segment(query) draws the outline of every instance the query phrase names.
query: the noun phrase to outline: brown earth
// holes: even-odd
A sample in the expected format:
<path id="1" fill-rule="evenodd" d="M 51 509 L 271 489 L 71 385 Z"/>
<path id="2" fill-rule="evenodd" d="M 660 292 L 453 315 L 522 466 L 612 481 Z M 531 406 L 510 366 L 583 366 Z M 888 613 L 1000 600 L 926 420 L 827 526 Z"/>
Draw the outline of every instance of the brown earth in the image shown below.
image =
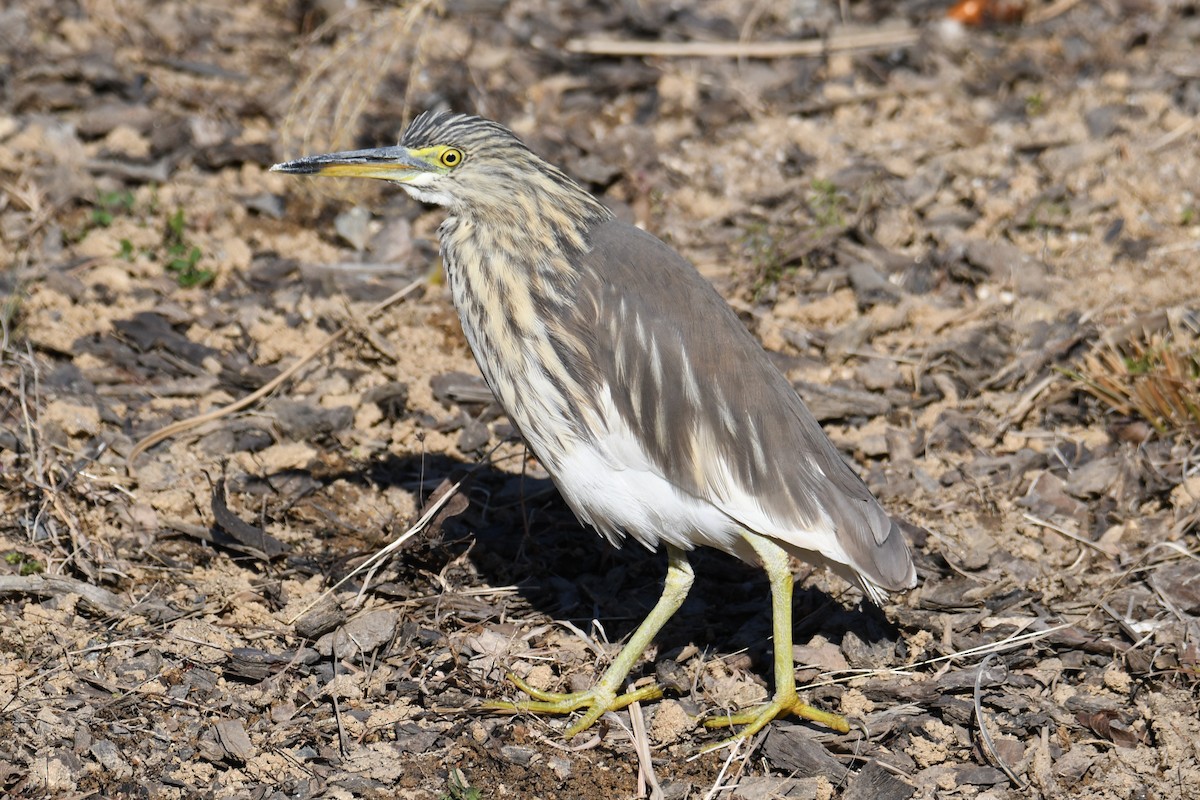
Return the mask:
<path id="1" fill-rule="evenodd" d="M 0 794 L 14 797 L 795 798 L 1189 798 L 1200 788 L 1198 698 L 1200 467 L 1187 419 L 1155 418 L 1155 401 L 1101 403 L 1080 377 L 1199 398 L 1200 258 L 1200 15 L 1194 1 L 1121 0 L 1028 7 L 1024 23 L 965 29 L 944 22 L 944 4 L 785 4 L 460 0 L 407 6 L 254 0 L 236 4 L 19 0 L 0 9 L 0 553 Z M 890 511 L 913 522 L 921 585 L 877 610 L 837 579 L 797 563 L 796 663 L 810 702 L 851 715 L 850 735 L 783 721 L 739 748 L 699 754 L 719 737 L 696 718 L 753 703 L 769 691 L 770 625 L 765 577 L 719 553 L 698 554 L 695 592 L 634 675 L 668 684 L 668 699 L 614 715 L 568 743 L 560 719 L 485 712 L 480 699 L 516 698 L 507 670 L 545 688 L 586 686 L 657 597 L 665 560 L 633 546 L 617 551 L 577 524 L 481 386 L 438 274 L 435 229 L 443 215 L 384 187 L 268 175 L 269 164 L 304 153 L 390 143 L 418 109 L 444 106 L 498 118 L 627 217 L 676 245 L 729 297 Z M 844 41 L 885 30 L 891 44 L 806 58 L 581 55 L 575 38 L 681 42 Z M 265 399 L 165 440 L 126 464 L 137 440 L 165 426 L 241 399 L 317 351 Z M 350 571 L 406 530 L 460 478 L 465 483 L 375 572 Z M 1171 351 L 1182 366 L 1173 382 L 1148 383 Z M 410 294 L 374 314 L 371 305 L 410 285 Z"/>

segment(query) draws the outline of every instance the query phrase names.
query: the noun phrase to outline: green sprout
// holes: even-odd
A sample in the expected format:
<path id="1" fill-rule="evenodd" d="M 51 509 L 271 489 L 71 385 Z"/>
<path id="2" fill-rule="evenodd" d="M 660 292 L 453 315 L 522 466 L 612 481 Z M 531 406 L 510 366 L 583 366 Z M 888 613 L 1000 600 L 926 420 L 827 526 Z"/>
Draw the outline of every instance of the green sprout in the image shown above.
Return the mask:
<path id="1" fill-rule="evenodd" d="M 440 796 L 438 800 L 484 800 L 481 790 L 470 786 L 462 770 L 455 768 L 450 770 L 447 781 L 447 792 Z"/>
<path id="2" fill-rule="evenodd" d="M 164 236 L 164 243 L 167 249 L 167 258 L 166 269 L 174 275 L 179 286 L 186 288 L 206 285 L 216 276 L 212 270 L 203 269 L 198 266 L 203 254 L 198 247 L 189 244 L 186 237 L 186 220 L 183 208 L 179 208 L 167 219 L 167 230 Z"/>
<path id="3" fill-rule="evenodd" d="M 846 197 L 839 193 L 835 184 L 830 181 L 822 179 L 812 181 L 812 194 L 809 199 L 809 206 L 819 227 L 823 229 L 839 228 L 844 226 L 844 214 L 846 203 Z"/>
<path id="4" fill-rule="evenodd" d="M 131 213 L 133 209 L 135 200 L 133 193 L 127 190 L 100 193 L 94 205 L 90 220 L 91 227 L 107 227 L 111 225 L 118 213 Z"/>

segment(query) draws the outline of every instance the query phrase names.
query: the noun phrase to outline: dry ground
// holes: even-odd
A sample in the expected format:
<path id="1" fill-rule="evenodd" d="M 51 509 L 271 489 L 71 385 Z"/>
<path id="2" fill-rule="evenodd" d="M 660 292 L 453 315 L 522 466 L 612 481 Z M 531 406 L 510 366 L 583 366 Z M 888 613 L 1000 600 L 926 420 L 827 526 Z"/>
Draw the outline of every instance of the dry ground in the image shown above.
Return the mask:
<path id="1" fill-rule="evenodd" d="M 637 721 L 663 796 L 701 798 L 1186 798 L 1200 788 L 1197 434 L 1169 397 L 1197 397 L 1200 255 L 1200 15 L 1194 0 L 1092 0 L 1032 8 L 1024 23 L 955 30 L 940 4 L 707 3 L 457 0 L 404 7 L 270 0 L 223 3 L 15 0 L 0 9 L 0 553 L 0 794 L 16 797 L 190 797 L 621 798 L 651 791 L 631 733 Z M 416 110 L 443 105 L 496 117 L 634 221 L 673 242 L 730 298 L 891 512 L 913 521 L 922 585 L 878 610 L 833 578 L 797 564 L 796 667 L 812 701 L 860 721 L 847 736 L 782 721 L 744 748 L 695 757 L 715 737 L 694 719 L 764 697 L 770 676 L 767 586 L 761 573 L 713 552 L 697 557 L 698 588 L 637 673 L 669 684 L 669 699 L 614 716 L 570 743 L 559 720 L 483 713 L 478 699 L 514 696 L 506 669 L 548 688 L 589 682 L 656 598 L 664 559 L 631 547 L 617 552 L 577 525 L 480 385 L 437 272 L 435 229 L 442 215 L 383 187 L 303 181 L 265 173 L 270 163 L 306 152 L 389 143 Z M 610 56 L 569 52 L 577 37 L 691 42 L 795 40 L 834 32 L 896 32 L 892 45 L 813 58 Z M 264 386 L 338 330 L 345 332 L 261 401 L 159 443 L 126 464 L 136 441 L 167 424 L 227 405 Z M 389 562 L 316 600 L 462 478 L 466 481 Z M 1099 401 L 1108 383 L 1142 393 L 1136 402 Z M 407 285 L 416 289 L 373 316 L 371 306 Z"/>

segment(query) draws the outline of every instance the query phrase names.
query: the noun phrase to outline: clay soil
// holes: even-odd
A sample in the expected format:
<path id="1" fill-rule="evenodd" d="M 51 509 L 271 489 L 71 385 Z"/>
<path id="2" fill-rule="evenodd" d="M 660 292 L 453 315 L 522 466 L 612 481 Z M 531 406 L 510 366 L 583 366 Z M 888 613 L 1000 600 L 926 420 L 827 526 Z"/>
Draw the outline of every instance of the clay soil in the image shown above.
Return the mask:
<path id="1" fill-rule="evenodd" d="M 228 3 L 15 0 L 0 8 L 0 792 L 7 797 L 440 798 L 1191 798 L 1200 793 L 1200 541 L 1199 411 L 1170 416 L 1166 396 L 1200 399 L 1200 8 L 1191 0 L 1100 0 L 995 7 L 982 26 L 947 23 L 944 3 L 706 3 L 477 0 L 392 4 L 258 0 Z M 479 378 L 440 276 L 435 229 L 444 215 L 382 185 L 268 174 L 270 164 L 307 153 L 390 144 L 417 111 L 437 106 L 501 120 L 625 217 L 674 244 L 730 300 L 889 511 L 909 522 L 921 583 L 877 609 L 840 579 L 796 562 L 795 671 L 807 699 L 852 719 L 849 735 L 790 719 L 737 746 L 701 753 L 724 736 L 700 721 L 762 700 L 771 689 L 769 593 L 762 571 L 715 552 L 696 553 L 697 587 L 631 677 L 664 684 L 667 697 L 612 714 L 570 741 L 564 719 L 483 709 L 484 701 L 520 698 L 507 673 L 554 691 L 588 686 L 658 596 L 666 559 L 633 545 L 617 550 L 578 525 Z M 746 43 L 745 53 L 615 54 L 581 52 L 594 41 Z M 134 452 L 146 435 L 250 397 L 247 403 Z M 759 58 L 761 42 L 826 42 L 816 56 Z M 354 571 L 399 537 L 389 557 Z"/>

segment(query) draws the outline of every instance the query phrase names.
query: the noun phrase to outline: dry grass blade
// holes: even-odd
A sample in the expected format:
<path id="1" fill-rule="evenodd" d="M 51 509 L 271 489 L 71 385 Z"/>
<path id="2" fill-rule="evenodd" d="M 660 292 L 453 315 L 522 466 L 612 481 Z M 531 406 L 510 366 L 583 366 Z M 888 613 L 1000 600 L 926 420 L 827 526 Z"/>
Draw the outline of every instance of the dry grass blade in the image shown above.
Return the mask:
<path id="1" fill-rule="evenodd" d="M 315 63 L 295 90 L 281 128 L 281 139 L 285 152 L 295 156 L 303 152 L 351 149 L 362 114 L 385 80 L 404 45 L 412 45 L 410 81 L 420 66 L 420 36 L 412 37 L 413 30 L 431 14 L 441 13 L 440 0 L 415 0 L 398 8 L 381 10 L 365 5 L 332 19 L 312 35 L 314 42 L 330 28 L 364 26 L 361 30 L 338 36 L 335 45 L 319 60 L 307 49 L 300 64 Z M 408 122 L 407 95 L 402 110 L 402 122 Z M 322 191 L 333 191 L 329 185 Z"/>
<path id="2" fill-rule="evenodd" d="M 55 443 L 46 435 L 43 417 L 48 401 L 42 387 L 42 364 L 26 341 L 22 347 L 13 347 L 5 320 L 3 346 L 0 350 L 0 430 L 7 433 L 18 456 L 0 470 L 0 490 L 12 504 L 5 507 L 4 520 L 25 532 L 30 542 L 45 542 L 51 549 L 34 560 L 55 577 L 75 571 L 94 583 L 107 568 L 112 556 L 111 549 L 102 531 L 89 528 L 80 518 L 90 504 L 107 494 L 107 488 L 97 488 L 86 468 L 102 455 L 108 445 L 102 441 L 73 453 Z"/>
<path id="3" fill-rule="evenodd" d="M 728 753 L 710 789 L 704 796 L 704 800 L 713 800 L 720 792 L 727 791 L 730 787 L 724 783 L 725 777 L 733 763 L 737 760 L 743 748 L 744 739 L 738 738 L 733 740 Z M 761 734 L 755 741 L 755 745 L 747 751 L 746 756 L 753 752 L 762 738 Z M 688 759 L 693 761 L 702 757 L 702 753 L 697 753 Z"/>
<path id="4" fill-rule="evenodd" d="M 1034 524 L 1060 534 L 1074 541 L 1109 557 L 1114 557 L 1119 554 L 1119 549 L 1115 544 L 1095 542 L 1062 526 L 1053 523 L 1030 514 L 1024 513 L 1023 518 Z"/>
<path id="5" fill-rule="evenodd" d="M 1125 341 L 1104 343 L 1085 355 L 1078 371 L 1069 374 L 1081 388 L 1118 414 L 1143 418 L 1162 436 L 1182 435 L 1200 438 L 1200 340 L 1181 326 L 1171 331 L 1129 336 Z"/>
<path id="6" fill-rule="evenodd" d="M 638 797 L 647 797 L 647 788 L 650 800 L 662 800 L 665 796 L 655 773 L 652 760 L 651 747 L 640 702 L 635 701 L 629 705 L 630 720 L 632 729 L 631 736 L 638 761 Z"/>

